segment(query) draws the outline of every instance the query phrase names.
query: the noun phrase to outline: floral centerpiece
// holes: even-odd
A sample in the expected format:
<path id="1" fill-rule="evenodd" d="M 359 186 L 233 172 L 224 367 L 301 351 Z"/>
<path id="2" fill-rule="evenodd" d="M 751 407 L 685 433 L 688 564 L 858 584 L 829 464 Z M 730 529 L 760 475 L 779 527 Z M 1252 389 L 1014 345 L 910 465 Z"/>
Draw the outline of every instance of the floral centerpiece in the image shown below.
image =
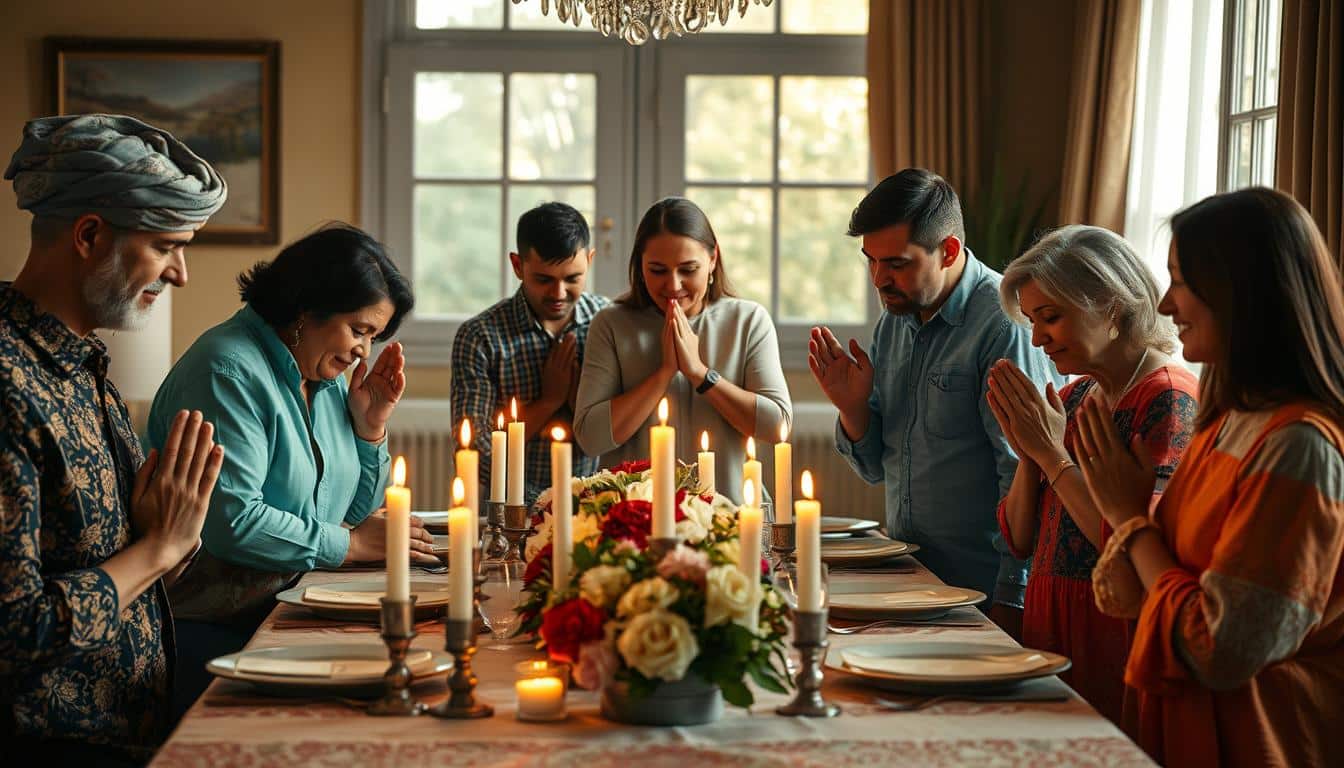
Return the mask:
<path id="1" fill-rule="evenodd" d="M 677 470 L 676 532 L 681 544 L 658 559 L 647 546 L 651 534 L 652 484 L 647 462 L 637 462 L 573 481 L 573 569 L 568 584 L 551 584 L 552 532 L 550 490 L 538 498 L 539 518 L 526 548 L 525 596 L 520 608 L 521 632 L 536 632 L 551 658 L 573 664 L 576 684 L 593 690 L 618 681 L 628 684 L 631 697 L 648 696 L 661 685 L 695 676 L 717 687 L 730 704 L 748 708 L 754 701 L 747 677 L 766 690 L 785 693 L 783 641 L 789 631 L 787 612 L 778 594 L 762 580 L 763 566 L 740 568 L 736 508 L 726 497 L 702 491 L 691 467 Z"/>

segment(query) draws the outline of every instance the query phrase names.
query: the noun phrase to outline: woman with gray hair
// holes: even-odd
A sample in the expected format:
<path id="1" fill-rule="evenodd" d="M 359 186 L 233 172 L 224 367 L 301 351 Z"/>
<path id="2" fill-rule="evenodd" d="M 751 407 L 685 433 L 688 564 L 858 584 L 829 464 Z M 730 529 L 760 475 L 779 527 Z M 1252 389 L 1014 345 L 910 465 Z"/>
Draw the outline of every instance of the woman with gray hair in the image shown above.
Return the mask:
<path id="1" fill-rule="evenodd" d="M 1130 641 L 1129 623 L 1103 615 L 1095 606 L 1090 576 L 1111 530 L 1094 503 L 1074 458 L 1079 405 L 1091 399 L 1110 413 L 1125 441 L 1148 452 L 1157 468 L 1156 498 L 1175 468 L 1191 436 L 1197 412 L 1197 378 L 1167 357 L 1174 350 L 1174 327 L 1157 312 L 1159 294 L 1154 279 L 1131 246 L 1120 235 L 1098 227 L 1071 225 L 1052 232 L 1007 267 L 999 288 L 1006 313 L 1032 326 L 1032 343 L 1046 351 L 1060 373 L 1078 377 L 1057 393 L 1049 384 L 1043 396 L 1014 364 L 1003 360 L 991 367 L 987 402 L 1020 460 L 1008 494 L 998 505 L 998 522 L 1013 555 L 1034 560 L 1025 597 L 1023 644 L 1069 656 L 1074 667 L 1062 677 L 1105 716 L 1119 723 L 1124 689 L 1122 675 Z"/>

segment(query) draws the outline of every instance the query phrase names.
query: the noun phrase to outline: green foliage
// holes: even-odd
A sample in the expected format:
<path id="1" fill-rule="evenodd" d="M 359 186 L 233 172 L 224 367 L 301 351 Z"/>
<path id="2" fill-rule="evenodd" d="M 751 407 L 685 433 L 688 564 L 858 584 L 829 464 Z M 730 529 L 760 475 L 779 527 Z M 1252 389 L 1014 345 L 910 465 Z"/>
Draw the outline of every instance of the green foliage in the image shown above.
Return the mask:
<path id="1" fill-rule="evenodd" d="M 1007 183 L 1001 166 L 996 165 L 988 182 L 981 185 L 979 192 L 964 210 L 967 244 L 981 262 L 1000 272 L 1035 241 L 1041 227 L 1047 195 L 1033 205 L 1029 200 L 1028 179 L 1025 175 L 1019 182 L 1014 193 L 1009 194 L 1006 190 Z"/>

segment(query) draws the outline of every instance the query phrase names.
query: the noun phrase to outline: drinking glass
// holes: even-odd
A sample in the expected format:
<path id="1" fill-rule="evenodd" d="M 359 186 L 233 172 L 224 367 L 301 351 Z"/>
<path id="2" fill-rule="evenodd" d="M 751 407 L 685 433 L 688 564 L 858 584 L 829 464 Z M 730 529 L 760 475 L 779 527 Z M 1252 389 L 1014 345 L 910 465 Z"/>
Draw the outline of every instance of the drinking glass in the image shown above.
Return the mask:
<path id="1" fill-rule="evenodd" d="M 484 616 L 490 627 L 492 638 L 498 643 L 491 648 L 508 648 L 505 643 L 518 619 L 515 609 L 519 603 L 522 594 L 525 563 L 518 561 L 489 560 L 481 563 L 480 567 L 484 582 L 481 588 L 482 595 L 481 606 Z"/>
<path id="2" fill-rule="evenodd" d="M 792 559 L 780 563 L 772 572 L 772 583 L 792 612 L 797 611 L 798 601 L 798 563 Z M 820 571 L 821 608 L 825 609 L 828 605 L 829 589 L 829 571 L 826 563 L 821 563 Z"/>

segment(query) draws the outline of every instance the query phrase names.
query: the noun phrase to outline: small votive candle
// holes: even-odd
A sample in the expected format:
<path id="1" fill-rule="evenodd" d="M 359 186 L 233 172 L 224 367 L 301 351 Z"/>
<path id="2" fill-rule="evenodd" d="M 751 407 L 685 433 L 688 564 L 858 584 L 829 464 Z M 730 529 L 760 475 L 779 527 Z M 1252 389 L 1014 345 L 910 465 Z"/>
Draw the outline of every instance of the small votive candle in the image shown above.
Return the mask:
<path id="1" fill-rule="evenodd" d="M 545 660 L 524 661 L 515 665 L 518 678 L 515 684 L 517 699 L 516 718 L 523 721 L 557 721 L 567 717 L 565 697 L 570 668 L 567 664 Z"/>

